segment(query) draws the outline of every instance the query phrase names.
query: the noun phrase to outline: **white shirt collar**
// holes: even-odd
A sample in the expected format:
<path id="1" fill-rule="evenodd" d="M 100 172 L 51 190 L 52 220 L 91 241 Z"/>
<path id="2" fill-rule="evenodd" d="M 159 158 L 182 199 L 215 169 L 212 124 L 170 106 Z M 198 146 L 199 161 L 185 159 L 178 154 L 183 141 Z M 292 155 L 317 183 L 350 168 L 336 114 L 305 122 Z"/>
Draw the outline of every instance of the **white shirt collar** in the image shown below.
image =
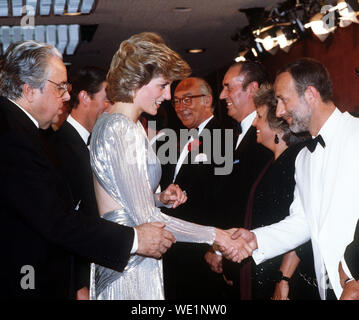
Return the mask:
<path id="1" fill-rule="evenodd" d="M 251 127 L 254 120 L 256 116 L 256 111 L 254 111 L 248 115 L 241 121 L 242 133 L 244 135 L 246 134 L 250 127 Z"/>
<path id="2" fill-rule="evenodd" d="M 22 110 L 30 119 L 35 124 L 37 128 L 39 128 L 39 124 L 37 120 L 28 112 L 22 107 L 11 99 L 9 98 L 7 99 L 10 101 Z"/>
<path id="3" fill-rule="evenodd" d="M 76 120 L 70 114 L 67 119 L 67 122 L 71 124 L 76 130 L 79 134 L 83 140 L 85 144 L 87 144 L 90 133 Z"/>
<path id="4" fill-rule="evenodd" d="M 339 122 L 338 121 L 342 113 L 338 110 L 340 109 L 335 108 L 333 112 L 323 125 L 318 133 L 319 136 L 319 133 L 322 137 L 325 143 L 329 142 L 335 135 L 336 133 L 336 127 Z"/>
<path id="5" fill-rule="evenodd" d="M 200 124 L 198 127 L 198 134 L 200 134 L 203 129 L 207 124 L 214 116 L 213 115 L 211 116 Z"/>
<path id="6" fill-rule="evenodd" d="M 238 136 L 238 137 L 235 149 L 237 149 L 244 136 L 245 136 L 247 132 L 251 126 L 256 116 L 256 111 L 253 111 L 253 112 L 246 116 L 241 122 L 242 133 Z"/>

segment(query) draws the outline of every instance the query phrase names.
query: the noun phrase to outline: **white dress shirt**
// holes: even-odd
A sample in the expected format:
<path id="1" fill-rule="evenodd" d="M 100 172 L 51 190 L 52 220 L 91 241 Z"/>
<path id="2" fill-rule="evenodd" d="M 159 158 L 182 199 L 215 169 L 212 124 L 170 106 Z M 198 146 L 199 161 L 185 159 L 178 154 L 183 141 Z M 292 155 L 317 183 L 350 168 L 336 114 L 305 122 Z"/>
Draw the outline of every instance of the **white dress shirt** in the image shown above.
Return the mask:
<path id="1" fill-rule="evenodd" d="M 87 145 L 88 139 L 90 135 L 90 131 L 89 133 L 87 129 L 86 129 L 75 119 L 70 114 L 67 118 L 67 120 L 66 121 L 72 125 L 76 130 L 86 145 Z"/>
<path id="2" fill-rule="evenodd" d="M 194 140 L 193 137 L 190 137 L 190 138 L 186 144 L 184 146 L 182 150 L 179 158 L 177 162 L 173 179 L 173 183 L 174 182 L 179 171 L 182 165 L 188 154 L 188 144 L 192 142 Z M 200 134 L 207 124 L 213 117 L 213 115 L 201 123 L 198 127 L 198 135 L 200 135 Z"/>
<path id="3" fill-rule="evenodd" d="M 253 258 L 257 264 L 291 250 L 311 239 L 312 243 L 316 275 L 321 298 L 325 299 L 329 280 L 338 299 L 342 292 L 338 270 L 339 262 L 343 262 L 343 256 L 347 245 L 352 242 L 359 215 L 358 186 L 359 174 L 358 168 L 359 160 L 359 119 L 335 109 L 318 133 L 322 136 L 325 143 L 324 148 L 318 143 L 314 152 L 310 152 L 307 148 L 303 148 L 297 156 L 296 162 L 294 198 L 290 208 L 290 215 L 278 223 L 253 230 L 257 237 L 258 249 L 253 252 Z M 343 268 L 347 270 L 344 262 Z"/>
<path id="4" fill-rule="evenodd" d="M 256 116 L 256 111 L 254 111 L 248 115 L 241 121 L 241 124 L 242 132 L 238 137 L 235 150 L 236 149 L 237 149 L 240 143 L 244 137 L 251 126 Z"/>

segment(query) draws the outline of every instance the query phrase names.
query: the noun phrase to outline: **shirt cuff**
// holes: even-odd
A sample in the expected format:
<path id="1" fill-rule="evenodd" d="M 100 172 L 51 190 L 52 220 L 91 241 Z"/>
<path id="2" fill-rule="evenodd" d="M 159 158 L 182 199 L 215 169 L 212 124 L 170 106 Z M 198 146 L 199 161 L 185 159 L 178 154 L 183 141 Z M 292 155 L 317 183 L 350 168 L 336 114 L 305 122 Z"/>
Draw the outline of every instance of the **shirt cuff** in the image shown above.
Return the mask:
<path id="1" fill-rule="evenodd" d="M 353 277 L 345 261 L 344 257 L 342 257 L 341 262 L 344 273 L 349 277 L 347 278 L 353 278 Z"/>
<path id="2" fill-rule="evenodd" d="M 138 241 L 137 230 L 134 228 L 133 227 L 134 233 L 134 237 L 132 249 L 131 248 L 130 254 L 132 254 L 136 253 L 136 252 L 138 248 Z"/>
<path id="3" fill-rule="evenodd" d="M 257 265 L 261 263 L 265 260 L 265 252 L 263 251 L 263 247 L 261 246 L 260 239 L 257 234 L 255 230 L 250 230 L 256 235 L 257 243 L 257 249 L 254 250 L 252 254 L 252 257 L 254 261 L 256 264 Z"/>

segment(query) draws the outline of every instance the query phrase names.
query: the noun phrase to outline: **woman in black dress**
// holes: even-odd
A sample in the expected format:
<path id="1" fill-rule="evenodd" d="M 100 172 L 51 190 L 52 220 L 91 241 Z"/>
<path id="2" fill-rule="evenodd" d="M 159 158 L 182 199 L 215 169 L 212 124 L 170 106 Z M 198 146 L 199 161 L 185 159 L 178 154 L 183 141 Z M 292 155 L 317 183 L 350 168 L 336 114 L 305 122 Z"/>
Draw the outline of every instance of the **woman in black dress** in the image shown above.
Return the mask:
<path id="1" fill-rule="evenodd" d="M 278 222 L 286 217 L 289 213 L 289 208 L 292 203 L 295 183 L 294 175 L 295 167 L 295 159 L 310 135 L 299 136 L 295 135 L 290 131 L 287 123 L 282 119 L 278 119 L 275 114 L 276 110 L 276 101 L 274 91 L 270 85 L 264 84 L 257 92 L 254 99 L 257 110 L 257 116 L 253 123 L 257 130 L 257 141 L 272 151 L 275 156 L 268 163 L 257 178 L 252 187 L 247 204 L 244 228 L 253 229 Z M 319 297 L 314 278 L 314 265 L 310 241 L 295 250 L 290 252 L 283 256 L 276 257 L 258 265 L 250 258 L 242 263 L 240 274 L 241 298 L 245 300 L 272 299 L 314 299 Z M 300 268 L 296 268 L 301 260 Z"/>

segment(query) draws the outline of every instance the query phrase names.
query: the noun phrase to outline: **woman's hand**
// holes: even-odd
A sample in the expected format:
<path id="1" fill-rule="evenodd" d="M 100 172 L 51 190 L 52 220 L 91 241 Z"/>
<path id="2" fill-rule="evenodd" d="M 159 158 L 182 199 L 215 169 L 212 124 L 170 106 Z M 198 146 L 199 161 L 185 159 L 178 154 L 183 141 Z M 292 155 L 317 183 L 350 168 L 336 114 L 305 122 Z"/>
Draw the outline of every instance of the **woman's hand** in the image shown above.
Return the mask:
<path id="1" fill-rule="evenodd" d="M 212 247 L 211 247 L 206 253 L 204 257 L 209 266 L 210 266 L 211 270 L 215 272 L 220 274 L 223 273 L 222 262 L 222 256 L 215 253 L 215 252 Z"/>
<path id="2" fill-rule="evenodd" d="M 182 191 L 180 187 L 176 184 L 172 184 L 167 187 L 167 189 L 159 194 L 159 201 L 166 205 L 173 204 L 172 209 L 173 207 L 173 209 L 186 202 L 187 200 L 187 195 L 185 191 Z"/>
<path id="3" fill-rule="evenodd" d="M 243 260 L 252 255 L 252 253 L 255 248 L 252 247 L 251 243 L 248 243 L 246 237 L 242 235 L 241 230 L 248 231 L 243 229 L 238 230 L 235 228 L 227 230 L 218 229 L 217 227 L 216 232 L 215 244 L 219 246 L 220 250 L 224 256 L 226 258 L 234 262 L 240 263 Z"/>

